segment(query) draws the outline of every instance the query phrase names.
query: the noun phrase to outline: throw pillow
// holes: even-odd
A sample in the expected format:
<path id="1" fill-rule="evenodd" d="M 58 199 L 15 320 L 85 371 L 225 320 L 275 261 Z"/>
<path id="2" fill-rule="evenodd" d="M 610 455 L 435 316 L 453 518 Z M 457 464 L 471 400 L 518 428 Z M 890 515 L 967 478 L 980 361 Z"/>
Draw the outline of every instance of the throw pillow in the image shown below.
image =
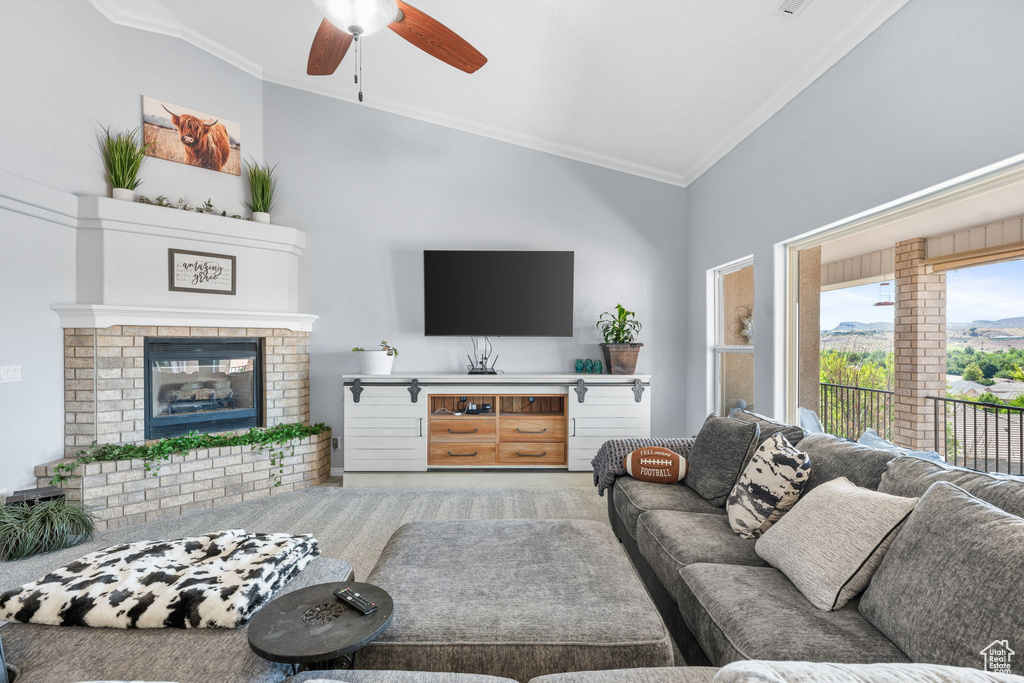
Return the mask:
<path id="1" fill-rule="evenodd" d="M 740 476 L 727 501 L 727 513 L 731 528 L 743 538 L 758 538 L 796 503 L 807 481 L 811 464 L 807 454 L 795 449 L 781 432 L 776 432 L 761 444 Z"/>
<path id="2" fill-rule="evenodd" d="M 684 483 L 706 500 L 719 507 L 724 505 L 741 471 L 757 447 L 759 432 L 759 424 L 710 414 L 696 438 L 688 462 L 688 471 Z"/>
<path id="3" fill-rule="evenodd" d="M 858 440 L 858 443 L 877 449 L 890 450 L 903 454 L 937 462 L 945 462 L 940 454 L 935 451 L 920 451 L 898 446 L 884 438 L 874 429 L 868 428 Z"/>
<path id="4" fill-rule="evenodd" d="M 984 502 L 951 483 L 939 482 L 927 490 L 887 554 L 858 606 L 861 614 L 914 661 L 925 661 L 956 666 L 981 667 L 982 652 L 1010 638 L 1009 646 L 1019 651 L 1024 637 L 1024 594 L 1021 590 L 1021 550 L 1024 546 L 1024 520 Z"/>
<path id="5" fill-rule="evenodd" d="M 901 525 L 917 503 L 917 498 L 902 498 L 858 487 L 843 477 L 826 483 L 804 495 L 800 501 L 757 540 L 755 551 L 760 557 L 787 576 L 806 598 L 818 609 L 832 611 L 840 608 L 866 587 Z"/>
<path id="6" fill-rule="evenodd" d="M 666 448 L 657 446 L 650 446 L 634 450 L 624 458 L 623 466 L 628 474 L 635 479 L 656 483 L 674 484 L 682 480 L 687 472 L 687 460 L 680 455 Z"/>
<path id="7" fill-rule="evenodd" d="M 749 422 L 756 422 L 760 429 L 760 442 L 764 443 L 769 437 L 777 433 L 781 433 L 791 445 L 796 445 L 808 434 L 803 428 L 781 422 L 760 414 L 744 410 L 737 410 L 731 417 Z"/>

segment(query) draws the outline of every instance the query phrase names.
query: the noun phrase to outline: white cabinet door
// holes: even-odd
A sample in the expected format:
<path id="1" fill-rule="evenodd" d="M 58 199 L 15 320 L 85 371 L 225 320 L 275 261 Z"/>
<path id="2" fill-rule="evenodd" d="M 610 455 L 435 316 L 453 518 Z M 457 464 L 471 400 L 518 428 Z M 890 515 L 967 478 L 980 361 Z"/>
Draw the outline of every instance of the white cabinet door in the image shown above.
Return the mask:
<path id="1" fill-rule="evenodd" d="M 413 403 L 407 386 L 364 386 L 358 404 L 354 401 L 350 387 L 345 387 L 344 450 L 344 470 L 350 472 L 426 471 L 427 463 L 427 405 L 425 393 L 421 393 L 418 402 Z"/>
<path id="2" fill-rule="evenodd" d="M 572 471 L 592 471 L 591 462 L 601 445 L 609 440 L 623 438 L 641 438 L 650 436 L 651 388 L 645 386 L 640 402 L 636 401 L 632 387 L 625 386 L 605 387 L 587 386 L 584 403 L 579 403 L 577 393 L 571 387 L 569 393 L 569 451 L 568 468 Z"/>

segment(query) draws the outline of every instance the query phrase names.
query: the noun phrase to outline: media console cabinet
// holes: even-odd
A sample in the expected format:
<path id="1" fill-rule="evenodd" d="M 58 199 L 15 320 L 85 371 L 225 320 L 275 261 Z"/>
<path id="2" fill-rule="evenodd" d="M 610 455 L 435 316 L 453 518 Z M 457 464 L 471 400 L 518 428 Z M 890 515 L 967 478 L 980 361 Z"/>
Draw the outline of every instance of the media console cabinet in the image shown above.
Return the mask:
<path id="1" fill-rule="evenodd" d="M 344 468 L 346 472 L 414 472 L 477 469 L 560 469 L 587 472 L 600 445 L 611 439 L 650 436 L 651 392 L 649 375 L 537 374 L 508 374 L 492 375 L 440 374 L 344 375 Z M 493 406 L 488 413 L 467 414 L 464 409 L 470 404 Z"/>

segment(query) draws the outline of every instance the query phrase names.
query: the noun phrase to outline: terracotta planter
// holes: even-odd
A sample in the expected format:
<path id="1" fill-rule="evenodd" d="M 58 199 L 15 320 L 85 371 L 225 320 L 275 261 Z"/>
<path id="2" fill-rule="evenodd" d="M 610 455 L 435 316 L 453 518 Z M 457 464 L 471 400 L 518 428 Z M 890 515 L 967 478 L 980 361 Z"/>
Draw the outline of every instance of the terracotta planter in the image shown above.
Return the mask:
<path id="1" fill-rule="evenodd" d="M 608 374 L 625 375 L 630 375 L 635 373 L 638 356 L 642 343 L 612 344 L 602 343 L 601 346 L 604 352 L 606 366 Z"/>

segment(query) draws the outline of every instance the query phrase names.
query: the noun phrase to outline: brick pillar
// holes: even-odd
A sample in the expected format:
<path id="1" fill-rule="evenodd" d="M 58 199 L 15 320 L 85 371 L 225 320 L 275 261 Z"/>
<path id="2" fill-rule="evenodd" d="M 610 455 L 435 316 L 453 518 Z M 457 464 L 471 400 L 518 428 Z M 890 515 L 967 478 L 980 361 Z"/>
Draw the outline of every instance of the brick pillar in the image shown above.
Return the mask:
<path id="1" fill-rule="evenodd" d="M 924 263 L 926 242 L 923 237 L 896 243 L 895 252 L 896 290 L 895 331 L 895 412 L 894 439 L 898 445 L 919 450 L 932 450 L 934 446 L 934 404 L 925 397 L 945 395 L 946 353 L 946 274 L 936 274 Z"/>

